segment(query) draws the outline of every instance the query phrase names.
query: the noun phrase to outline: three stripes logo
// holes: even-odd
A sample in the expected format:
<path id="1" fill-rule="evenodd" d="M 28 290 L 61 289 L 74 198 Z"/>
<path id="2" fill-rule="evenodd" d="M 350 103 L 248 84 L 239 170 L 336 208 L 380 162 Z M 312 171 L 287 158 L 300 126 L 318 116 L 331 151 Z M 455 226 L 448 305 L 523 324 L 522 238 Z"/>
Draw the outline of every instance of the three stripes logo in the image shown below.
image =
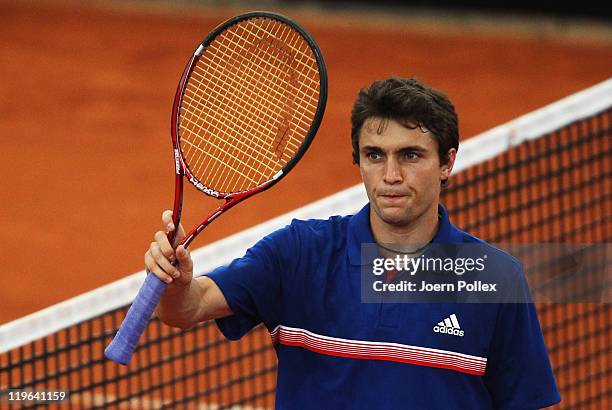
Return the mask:
<path id="1" fill-rule="evenodd" d="M 462 337 L 464 336 L 464 332 L 460 327 L 458 320 L 455 314 L 451 314 L 448 318 L 444 319 L 444 321 L 440 322 L 435 326 L 433 327 L 433 331 L 437 333 L 441 333 L 453 335 Z"/>

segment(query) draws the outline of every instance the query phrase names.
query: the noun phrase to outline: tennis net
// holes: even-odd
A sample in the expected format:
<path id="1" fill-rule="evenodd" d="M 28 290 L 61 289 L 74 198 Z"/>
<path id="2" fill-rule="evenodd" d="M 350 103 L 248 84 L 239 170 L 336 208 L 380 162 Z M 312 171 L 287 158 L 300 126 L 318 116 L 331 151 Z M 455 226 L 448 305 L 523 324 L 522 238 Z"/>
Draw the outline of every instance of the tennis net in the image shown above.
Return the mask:
<path id="1" fill-rule="evenodd" d="M 260 326 L 239 342 L 226 342 L 211 322 L 183 331 L 172 329 L 152 318 L 129 367 L 119 366 L 105 359 L 102 352 L 115 332 L 144 278 L 144 272 L 129 277 L 10 323 L 0 326 L 0 388 L 3 392 L 0 408 L 23 409 L 37 407 L 32 401 L 7 401 L 7 390 L 26 392 L 62 390 L 70 395 L 64 402 L 47 403 L 48 408 L 132 408 L 265 409 L 273 408 L 276 376 L 276 358 L 266 329 Z M 611 241 L 612 165 L 612 79 L 463 142 L 451 185 L 442 196 L 456 225 L 493 243 L 560 243 L 605 244 Z M 612 314 L 610 308 L 610 275 L 596 284 L 600 293 L 599 302 L 565 303 L 555 302 L 538 304 L 539 313 L 563 401 L 558 409 L 612 409 L 611 362 Z M 260 237 L 288 223 L 293 218 L 325 218 L 330 215 L 354 213 L 367 199 L 362 187 L 356 186 L 193 252 L 196 268 L 204 272 L 239 256 Z"/>

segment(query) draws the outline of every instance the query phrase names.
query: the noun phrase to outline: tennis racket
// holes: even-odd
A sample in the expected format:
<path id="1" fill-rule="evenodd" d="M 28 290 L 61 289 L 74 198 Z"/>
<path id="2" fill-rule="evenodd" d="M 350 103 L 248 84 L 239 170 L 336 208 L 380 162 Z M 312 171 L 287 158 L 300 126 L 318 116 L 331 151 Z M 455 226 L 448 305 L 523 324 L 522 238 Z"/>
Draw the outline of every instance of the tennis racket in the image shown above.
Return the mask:
<path id="1" fill-rule="evenodd" d="M 237 204 L 277 183 L 294 167 L 312 142 L 323 116 L 327 95 L 327 76 L 322 54 L 313 39 L 298 25 L 286 17 L 268 12 L 253 12 L 234 17 L 214 29 L 197 48 L 182 74 L 174 100 L 171 123 L 171 133 L 174 151 L 175 187 L 173 222 L 178 228 L 181 215 L 184 177 L 200 191 L 226 201 L 187 234 L 182 242 L 186 246 L 212 221 Z M 145 280 L 116 335 L 105 351 L 106 357 L 120 364 L 128 364 L 139 340 L 167 285 L 150 272 Z M 174 243 L 175 230 L 169 233 L 169 241 L 176 247 L 179 243 Z"/>

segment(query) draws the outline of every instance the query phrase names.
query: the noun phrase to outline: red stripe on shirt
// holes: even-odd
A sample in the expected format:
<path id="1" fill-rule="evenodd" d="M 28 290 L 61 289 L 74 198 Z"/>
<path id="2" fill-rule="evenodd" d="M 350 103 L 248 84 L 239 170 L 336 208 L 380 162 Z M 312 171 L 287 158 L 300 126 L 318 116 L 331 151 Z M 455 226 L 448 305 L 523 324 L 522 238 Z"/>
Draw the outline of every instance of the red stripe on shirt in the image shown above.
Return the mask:
<path id="1" fill-rule="evenodd" d="M 316 334 L 306 330 L 279 325 L 271 333 L 272 341 L 283 345 L 301 347 L 319 354 L 358 359 L 390 361 L 430 367 L 448 369 L 474 375 L 483 376 L 485 371 L 487 360 L 486 358 L 449 351 L 395 343 L 365 341 L 336 338 Z"/>

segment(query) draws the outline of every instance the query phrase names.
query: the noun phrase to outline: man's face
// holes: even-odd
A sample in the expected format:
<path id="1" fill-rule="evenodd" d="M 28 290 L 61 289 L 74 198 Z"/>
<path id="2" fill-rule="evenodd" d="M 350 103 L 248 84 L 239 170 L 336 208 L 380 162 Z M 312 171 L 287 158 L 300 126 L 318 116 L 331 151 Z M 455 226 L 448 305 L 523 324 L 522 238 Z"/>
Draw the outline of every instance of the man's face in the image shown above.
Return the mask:
<path id="1" fill-rule="evenodd" d="M 359 138 L 360 160 L 360 171 L 372 209 L 371 219 L 373 223 L 383 222 L 396 227 L 402 227 L 411 224 L 428 211 L 437 212 L 440 190 L 440 181 L 448 177 L 454 158 L 454 149 L 451 153 L 451 160 L 448 165 L 441 165 L 438 156 L 438 144 L 429 131 L 417 127 L 413 129 L 407 128 L 393 120 L 383 120 L 375 116 L 366 120 L 361 130 Z"/>

